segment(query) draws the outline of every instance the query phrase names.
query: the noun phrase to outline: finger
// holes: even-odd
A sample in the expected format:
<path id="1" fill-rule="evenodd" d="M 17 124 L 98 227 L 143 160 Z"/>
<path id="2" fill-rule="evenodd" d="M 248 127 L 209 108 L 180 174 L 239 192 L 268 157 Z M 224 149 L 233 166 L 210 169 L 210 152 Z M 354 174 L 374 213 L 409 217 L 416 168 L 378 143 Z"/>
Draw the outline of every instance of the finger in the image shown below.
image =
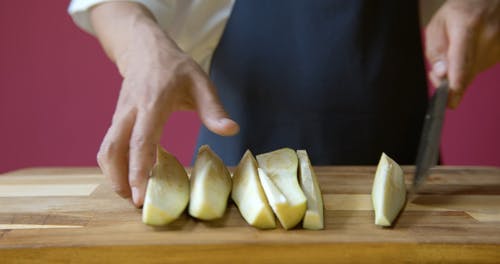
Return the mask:
<path id="1" fill-rule="evenodd" d="M 442 78 L 437 76 L 433 71 L 430 71 L 429 74 L 429 79 L 431 82 L 433 86 L 433 87 L 437 87 L 439 86 L 442 79 Z"/>
<path id="2" fill-rule="evenodd" d="M 129 172 L 128 179 L 132 193 L 133 202 L 138 207 L 142 206 L 143 204 L 145 193 L 150 172 L 155 162 L 156 147 L 160 140 L 165 119 L 153 110 L 139 110 L 134 127 L 130 138 L 129 165 Z"/>
<path id="3" fill-rule="evenodd" d="M 128 180 L 128 159 L 129 143 L 131 132 L 135 119 L 135 112 L 129 112 L 121 117 L 113 118 L 113 122 L 111 126 L 108 130 L 105 136 L 98 152 L 97 159 L 99 165 L 104 175 L 106 175 L 111 181 L 113 190 L 121 196 L 127 198 L 131 196 Z"/>
<path id="4" fill-rule="evenodd" d="M 450 99 L 448 103 L 449 107 L 456 108 L 460 102 L 464 92 L 471 80 L 471 75 L 473 68 L 473 61 L 475 53 L 475 35 L 474 31 L 460 23 L 455 24 L 457 25 L 450 25 L 449 29 L 450 41 L 450 45 L 448 53 L 449 67 L 448 75 L 450 86 Z"/>
<path id="5" fill-rule="evenodd" d="M 226 136 L 237 134 L 239 130 L 239 126 L 236 122 L 229 118 L 229 116 L 222 106 L 216 93 L 216 90 L 212 82 L 202 75 L 197 78 L 193 79 L 193 90 L 192 92 L 196 106 L 196 108 L 204 125 L 211 131 L 219 135 Z"/>
<path id="6" fill-rule="evenodd" d="M 429 76 L 434 85 L 437 86 L 435 82 L 436 80 L 440 80 L 446 76 L 448 64 L 447 59 L 448 44 L 449 44 L 444 21 L 438 13 L 430 22 L 426 29 L 426 56 L 431 66 L 430 76 Z"/>

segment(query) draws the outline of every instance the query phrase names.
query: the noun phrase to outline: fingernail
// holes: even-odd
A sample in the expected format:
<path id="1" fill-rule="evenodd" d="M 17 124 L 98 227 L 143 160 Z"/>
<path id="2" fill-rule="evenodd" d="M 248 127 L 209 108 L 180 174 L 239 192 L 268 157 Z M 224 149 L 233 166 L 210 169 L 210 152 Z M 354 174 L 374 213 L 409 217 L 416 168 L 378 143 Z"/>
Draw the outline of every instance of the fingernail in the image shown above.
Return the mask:
<path id="1" fill-rule="evenodd" d="M 441 60 L 440 60 L 436 62 L 435 62 L 432 69 L 435 74 L 440 77 L 442 77 L 446 75 L 447 71 L 447 65 L 445 61 Z"/>
<path id="2" fill-rule="evenodd" d="M 221 126 L 225 126 L 230 124 L 234 122 L 235 121 L 230 120 L 232 119 L 226 118 L 221 118 L 223 119 L 219 119 L 219 123 Z"/>
<path id="3" fill-rule="evenodd" d="M 136 204 L 137 205 L 139 201 L 139 197 L 140 193 L 139 189 L 137 187 L 133 187 L 132 190 L 132 196 L 134 204 Z"/>

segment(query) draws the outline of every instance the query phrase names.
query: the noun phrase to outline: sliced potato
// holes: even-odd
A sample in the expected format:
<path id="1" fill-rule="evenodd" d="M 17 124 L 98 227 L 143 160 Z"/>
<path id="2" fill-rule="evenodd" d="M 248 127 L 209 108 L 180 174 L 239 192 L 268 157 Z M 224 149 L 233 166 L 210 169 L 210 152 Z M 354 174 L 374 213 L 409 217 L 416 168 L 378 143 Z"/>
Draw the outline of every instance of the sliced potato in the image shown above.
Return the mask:
<path id="1" fill-rule="evenodd" d="M 223 162 L 206 144 L 200 147 L 192 172 L 190 180 L 191 192 L 189 207 L 189 214 L 196 218 L 204 220 L 212 220 L 222 217 L 226 209 L 228 197 L 231 191 L 232 186 L 230 174 Z"/>
<path id="2" fill-rule="evenodd" d="M 306 229 L 318 230 L 324 228 L 324 223 L 323 200 L 321 192 L 316 175 L 314 171 L 308 156 L 307 152 L 304 150 L 297 150 L 297 154 L 299 162 L 299 173 L 300 185 L 307 199 L 307 207 L 305 215 L 303 219 L 302 227 Z"/>
<path id="3" fill-rule="evenodd" d="M 265 171 L 258 167 L 258 175 L 264 191 L 270 206 L 271 206 L 273 212 L 277 215 L 281 222 L 282 222 L 280 218 L 285 219 L 289 218 L 290 205 L 289 205 L 287 200 L 285 196 L 281 191 L 269 177 L 265 172 Z"/>
<path id="4" fill-rule="evenodd" d="M 275 218 L 272 210 L 268 203 L 266 196 L 262 187 L 259 178 L 257 167 L 257 163 L 252 153 L 248 149 L 243 156 L 239 164 L 234 172 L 232 180 L 233 184 L 231 196 L 233 200 L 236 204 L 242 216 L 249 224 L 258 228 L 267 229 L 276 227 Z"/>
<path id="5" fill-rule="evenodd" d="M 189 199 L 189 189 L 190 189 L 188 176 L 184 168 L 174 156 L 166 152 L 161 146 L 157 146 L 157 159 L 156 164 L 152 171 L 151 177 L 149 178 L 145 198 L 142 215 L 142 220 L 145 224 L 157 226 L 168 224 L 180 216 L 187 206 Z"/>
<path id="6" fill-rule="evenodd" d="M 384 153 L 382 153 L 376 172 L 372 190 L 372 199 L 375 215 L 375 224 L 382 226 L 390 226 L 403 207 L 406 201 L 406 186 L 404 180 L 403 171 L 398 164 Z"/>
<path id="7" fill-rule="evenodd" d="M 277 210 L 271 205 L 281 224 L 286 229 L 290 229 L 297 225 L 303 218 L 306 210 L 306 198 L 298 183 L 297 169 L 298 167 L 298 159 L 295 151 L 288 148 L 285 148 L 263 154 L 257 156 L 259 167 L 265 172 L 280 191 L 285 197 L 288 205 L 282 209 L 284 210 Z M 266 190 L 266 194 L 269 200 L 270 198 L 268 193 Z"/>

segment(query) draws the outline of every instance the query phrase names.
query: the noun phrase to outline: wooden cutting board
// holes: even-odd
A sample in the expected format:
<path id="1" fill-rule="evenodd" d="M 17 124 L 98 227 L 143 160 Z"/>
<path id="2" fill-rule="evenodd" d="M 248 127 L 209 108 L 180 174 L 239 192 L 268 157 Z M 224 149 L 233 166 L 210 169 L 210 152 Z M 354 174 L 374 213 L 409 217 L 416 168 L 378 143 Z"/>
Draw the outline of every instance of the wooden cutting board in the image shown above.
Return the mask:
<path id="1" fill-rule="evenodd" d="M 207 222 L 197 221 L 185 215 L 168 227 L 152 228 L 141 223 L 141 209 L 136 209 L 126 200 L 119 198 L 112 190 L 105 177 L 95 168 L 58 168 L 26 169 L 0 175 L 0 263 L 28 263 L 39 262 L 62 263 L 74 262 L 93 263 L 138 263 L 195 262 L 210 263 L 214 262 L 243 263 L 382 262 L 391 263 L 397 260 L 410 263 L 431 262 L 449 262 L 500 263 L 500 169 L 484 167 L 439 167 L 433 170 L 419 197 L 408 205 L 394 228 L 382 228 L 375 226 L 370 196 L 375 167 L 317 167 L 316 170 L 324 197 L 325 207 L 325 230 L 313 231 L 298 229 L 287 231 L 280 228 L 273 230 L 258 230 L 247 225 L 232 202 L 221 220 Z M 404 167 L 408 184 L 415 168 Z"/>

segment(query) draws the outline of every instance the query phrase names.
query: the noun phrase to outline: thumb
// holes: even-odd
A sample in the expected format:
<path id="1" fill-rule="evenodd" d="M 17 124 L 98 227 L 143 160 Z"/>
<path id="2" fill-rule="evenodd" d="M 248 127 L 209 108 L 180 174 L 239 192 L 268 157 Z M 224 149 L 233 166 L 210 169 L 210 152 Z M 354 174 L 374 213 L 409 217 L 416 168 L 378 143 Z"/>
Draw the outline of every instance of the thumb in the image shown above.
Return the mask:
<path id="1" fill-rule="evenodd" d="M 203 124 L 211 131 L 222 136 L 229 136 L 237 134 L 239 131 L 239 125 L 234 120 L 230 119 L 228 114 L 224 109 L 216 93 L 216 90 L 212 82 L 205 76 L 200 76 L 198 80 L 194 80 L 193 95 L 197 110 Z"/>
<path id="2" fill-rule="evenodd" d="M 448 48 L 449 43 L 447 35 L 444 21 L 438 12 L 428 25 L 425 32 L 426 36 L 426 46 L 426 56 L 429 63 L 430 63 L 431 69 L 429 73 L 429 78 L 435 87 L 439 86 L 440 81 L 447 76 L 448 68 L 448 62 L 447 58 Z"/>

